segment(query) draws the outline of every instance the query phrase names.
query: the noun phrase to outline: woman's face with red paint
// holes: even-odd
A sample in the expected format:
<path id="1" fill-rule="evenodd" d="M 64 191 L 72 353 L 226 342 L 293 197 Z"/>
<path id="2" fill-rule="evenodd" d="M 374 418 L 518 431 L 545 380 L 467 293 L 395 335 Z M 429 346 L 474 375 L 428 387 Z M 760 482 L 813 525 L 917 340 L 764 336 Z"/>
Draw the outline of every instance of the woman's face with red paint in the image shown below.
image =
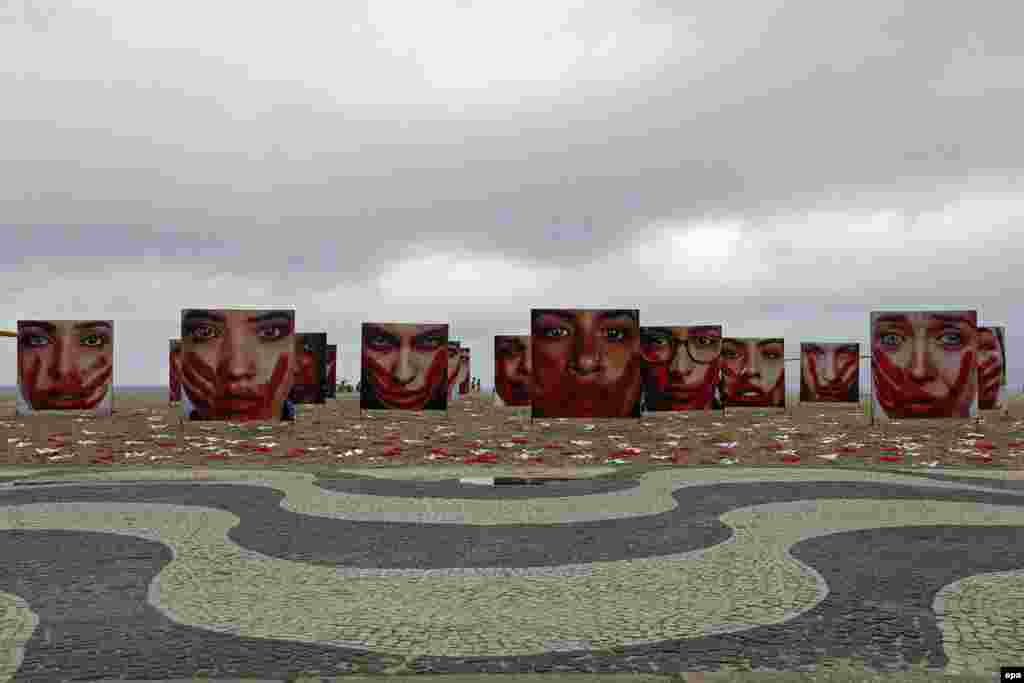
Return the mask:
<path id="1" fill-rule="evenodd" d="M 420 410 L 436 395 L 443 397 L 447 372 L 447 325 L 367 323 L 363 325 L 362 351 L 365 375 L 371 383 L 373 392 L 379 401 L 392 408 Z"/>
<path id="2" fill-rule="evenodd" d="M 297 357 L 297 375 L 295 380 L 297 384 L 313 385 L 318 383 L 317 374 L 317 353 L 314 344 L 303 335 L 296 335 Z"/>
<path id="3" fill-rule="evenodd" d="M 641 353 L 644 363 L 643 372 L 647 409 L 653 411 L 672 411 L 709 409 L 713 406 L 714 393 L 720 379 L 720 362 L 722 335 L 721 326 L 708 325 L 687 327 L 643 327 L 641 335 Z"/>
<path id="4" fill-rule="evenodd" d="M 170 345 L 169 362 L 170 386 L 171 400 L 176 401 L 180 401 L 181 391 L 180 379 L 181 373 L 181 364 L 182 352 L 180 340 L 173 340 Z"/>
<path id="5" fill-rule="evenodd" d="M 181 381 L 183 389 L 201 419 L 234 420 L 270 420 L 279 418 L 283 401 L 287 398 L 294 381 L 294 358 L 296 350 L 293 311 L 264 311 L 187 309 L 183 312 Z"/>
<path id="6" fill-rule="evenodd" d="M 470 351 L 468 348 L 460 348 L 460 363 L 458 373 L 455 380 L 460 386 L 468 380 L 469 373 Z"/>
<path id="7" fill-rule="evenodd" d="M 449 342 L 447 349 L 447 383 L 449 387 L 453 386 L 456 382 L 456 378 L 458 377 L 461 365 L 461 359 L 460 346 L 459 342 Z"/>
<path id="8" fill-rule="evenodd" d="M 328 382 L 332 384 L 332 385 L 336 383 L 336 373 L 337 353 L 337 349 L 333 347 L 329 347 L 327 351 L 327 358 L 326 373 Z"/>
<path id="9" fill-rule="evenodd" d="M 495 337 L 495 385 L 497 393 L 506 406 L 530 406 L 530 385 L 532 370 L 532 350 L 529 335 L 500 335 Z"/>
<path id="10" fill-rule="evenodd" d="M 23 397 L 33 410 L 91 410 L 97 407 L 112 388 L 113 344 L 113 321 L 50 321 L 18 321 L 18 384 Z"/>
<path id="11" fill-rule="evenodd" d="M 894 418 L 933 417 L 969 417 L 977 392 L 977 342 L 976 311 L 933 313 L 884 313 L 872 315 L 872 368 L 875 396 L 887 416 Z"/>
<path id="12" fill-rule="evenodd" d="M 859 367 L 859 344 L 837 343 L 801 343 L 801 377 L 802 385 L 801 400 L 812 402 L 843 402 L 860 399 L 855 395 L 850 399 L 851 389 L 858 379 Z"/>
<path id="13" fill-rule="evenodd" d="M 1000 388 L 1005 382 L 1004 351 L 997 329 L 993 327 L 980 327 L 978 331 L 978 356 L 979 408 L 984 409 L 994 409 L 996 405 Z"/>
<path id="14" fill-rule="evenodd" d="M 630 417 L 638 400 L 641 389 L 640 331 L 637 312 L 633 310 L 577 310 L 535 310 L 531 312 L 532 325 L 533 383 L 531 391 L 531 401 L 534 417 Z"/>
<path id="15" fill-rule="evenodd" d="M 780 339 L 742 339 L 728 338 L 723 341 L 721 358 L 725 401 L 731 406 L 750 407 L 785 407 L 784 361 L 784 341 Z"/>

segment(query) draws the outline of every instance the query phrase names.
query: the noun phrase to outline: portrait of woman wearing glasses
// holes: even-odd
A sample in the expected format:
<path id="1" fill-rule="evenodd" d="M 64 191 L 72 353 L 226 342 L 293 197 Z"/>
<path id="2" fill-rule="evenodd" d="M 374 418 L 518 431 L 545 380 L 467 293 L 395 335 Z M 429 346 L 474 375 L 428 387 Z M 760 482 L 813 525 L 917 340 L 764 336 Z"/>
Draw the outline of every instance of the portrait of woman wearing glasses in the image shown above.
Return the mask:
<path id="1" fill-rule="evenodd" d="M 645 327 L 641 329 L 641 347 L 644 411 L 656 411 L 714 410 L 723 408 L 720 393 L 722 325 L 701 325 L 699 326 Z"/>

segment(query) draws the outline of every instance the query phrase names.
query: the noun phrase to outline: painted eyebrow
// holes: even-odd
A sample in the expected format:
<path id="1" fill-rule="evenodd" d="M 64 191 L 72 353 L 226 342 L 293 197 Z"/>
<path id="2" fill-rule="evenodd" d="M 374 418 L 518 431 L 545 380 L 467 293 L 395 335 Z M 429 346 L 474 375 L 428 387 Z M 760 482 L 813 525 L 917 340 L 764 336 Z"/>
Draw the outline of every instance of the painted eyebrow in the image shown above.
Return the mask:
<path id="1" fill-rule="evenodd" d="M 52 323 L 45 321 L 18 321 L 18 327 L 39 327 L 51 332 L 56 331 L 56 326 Z"/>
<path id="2" fill-rule="evenodd" d="M 533 309 L 531 318 L 535 319 L 540 316 L 547 315 L 558 317 L 568 321 L 573 321 L 579 312 L 585 312 L 589 309 Z M 605 310 L 598 311 L 598 318 L 601 320 L 624 317 L 633 322 L 637 322 L 637 314 L 635 310 L 621 309 Z"/>
<path id="3" fill-rule="evenodd" d="M 974 324 L 967 315 L 947 314 L 931 314 L 929 316 L 932 320 L 946 324 Z"/>
<path id="4" fill-rule="evenodd" d="M 112 324 L 108 321 L 83 321 L 73 325 L 74 330 L 102 328 L 112 332 Z M 19 321 L 19 327 L 40 327 L 50 332 L 56 331 L 56 325 L 48 321 Z"/>
<path id="5" fill-rule="evenodd" d="M 721 336 L 722 332 L 722 326 L 706 325 L 704 326 L 688 326 L 688 336 L 712 336 L 715 334 Z"/>
<path id="6" fill-rule="evenodd" d="M 86 321 L 78 323 L 73 326 L 73 329 L 79 330 L 83 329 L 104 328 L 108 330 L 112 330 L 112 326 L 110 322 L 106 321 Z"/>
<path id="7" fill-rule="evenodd" d="M 886 323 L 909 324 L 909 318 L 904 314 L 883 314 L 875 317 L 875 323 Z"/>
<path id="8" fill-rule="evenodd" d="M 784 339 L 775 338 L 771 339 L 767 339 L 758 341 L 757 343 L 758 347 L 773 344 L 784 344 Z"/>
<path id="9" fill-rule="evenodd" d="M 442 326 L 437 326 L 418 333 L 415 335 L 415 339 L 419 340 L 425 337 L 434 336 L 440 333 L 446 333 L 446 326 L 440 325 Z"/>
<path id="10" fill-rule="evenodd" d="M 277 319 L 285 319 L 292 320 L 294 317 L 294 313 L 290 311 L 273 311 L 254 316 L 248 318 L 247 322 L 252 323 L 257 323 Z"/>
<path id="11" fill-rule="evenodd" d="M 369 336 L 381 336 L 386 338 L 393 342 L 397 342 L 400 340 L 397 336 L 378 326 L 373 324 L 364 324 L 363 329 L 363 333 L 364 337 Z"/>

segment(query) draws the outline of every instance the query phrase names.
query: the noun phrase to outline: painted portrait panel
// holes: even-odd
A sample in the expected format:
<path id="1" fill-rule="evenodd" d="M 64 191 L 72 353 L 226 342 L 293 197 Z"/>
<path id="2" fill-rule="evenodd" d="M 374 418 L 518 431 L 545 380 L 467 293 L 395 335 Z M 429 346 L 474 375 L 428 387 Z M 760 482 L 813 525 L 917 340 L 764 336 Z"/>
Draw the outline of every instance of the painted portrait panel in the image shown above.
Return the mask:
<path id="1" fill-rule="evenodd" d="M 531 404 L 533 418 L 608 418 L 641 417 L 641 371 L 639 311 L 635 309 L 531 309 L 531 337 L 532 369 Z"/>
<path id="2" fill-rule="evenodd" d="M 328 398 L 336 398 L 337 388 L 337 345 L 327 345 L 327 378 Z"/>
<path id="3" fill-rule="evenodd" d="M 470 387 L 471 352 L 468 347 L 460 347 L 460 353 L 461 357 L 459 375 L 458 373 L 459 385 L 459 395 L 465 395 L 469 393 Z"/>
<path id="4" fill-rule="evenodd" d="M 169 340 L 169 402 L 174 403 L 181 401 L 181 391 L 180 376 L 182 351 L 180 339 Z"/>
<path id="5" fill-rule="evenodd" d="M 982 410 L 1000 410 L 1007 408 L 1008 391 L 1005 332 L 1005 328 L 1000 326 L 983 326 L 978 328 L 978 408 Z"/>
<path id="6" fill-rule="evenodd" d="M 327 385 L 327 333 L 297 333 L 295 337 L 296 353 L 295 378 L 289 396 L 293 404 L 323 404 L 329 391 Z"/>
<path id="7" fill-rule="evenodd" d="M 976 413 L 978 400 L 978 335 L 976 310 L 947 311 L 872 312 L 870 318 L 870 336 L 872 348 L 872 392 L 876 414 L 888 418 L 931 418 L 970 417 Z"/>
<path id="8" fill-rule="evenodd" d="M 722 391 L 725 404 L 730 407 L 785 407 L 785 373 L 784 342 L 783 338 L 724 338 L 722 344 L 721 358 L 722 376 Z"/>
<path id="9" fill-rule="evenodd" d="M 722 325 L 692 325 L 688 326 L 646 326 L 641 328 L 641 348 L 644 411 L 677 411 L 723 409 L 720 393 L 722 333 Z"/>
<path id="10" fill-rule="evenodd" d="M 18 390 L 16 394 L 16 414 L 24 415 L 48 411 L 87 411 L 100 416 L 112 414 L 113 382 L 113 321 L 45 319 L 47 320 L 17 320 L 17 346 Z"/>
<path id="11" fill-rule="evenodd" d="M 445 410 L 447 406 L 448 346 L 448 325 L 427 323 L 362 323 L 362 336 L 360 409 Z"/>
<path id="12" fill-rule="evenodd" d="M 849 402 L 860 403 L 859 374 L 860 344 L 855 342 L 805 342 L 800 344 L 801 371 L 800 402 Z"/>
<path id="13" fill-rule="evenodd" d="M 183 416 L 189 420 L 213 420 L 234 421 L 257 420 L 291 420 L 294 410 L 288 398 L 294 382 L 296 368 L 295 311 L 287 309 L 219 309 L 183 309 L 181 323 L 181 340 L 182 346 L 181 379 Z"/>
<path id="14" fill-rule="evenodd" d="M 456 400 L 458 392 L 458 384 L 457 379 L 460 375 L 460 371 L 462 358 L 460 350 L 461 346 L 461 342 L 457 340 L 449 340 L 447 355 L 446 392 L 447 400 L 450 401 Z"/>
<path id="15" fill-rule="evenodd" d="M 521 407 L 530 405 L 530 390 L 532 359 L 530 335 L 496 335 L 494 351 L 495 363 L 495 406 Z"/>

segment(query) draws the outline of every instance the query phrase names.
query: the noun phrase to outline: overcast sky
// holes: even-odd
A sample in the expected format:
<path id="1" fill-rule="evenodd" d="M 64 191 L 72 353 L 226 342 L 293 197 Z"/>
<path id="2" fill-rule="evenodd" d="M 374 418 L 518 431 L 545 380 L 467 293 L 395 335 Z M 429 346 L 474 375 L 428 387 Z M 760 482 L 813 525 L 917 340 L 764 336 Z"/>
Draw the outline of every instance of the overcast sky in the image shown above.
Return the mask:
<path id="1" fill-rule="evenodd" d="M 493 334 L 526 334 L 530 307 L 636 307 L 644 324 L 722 323 L 731 336 L 784 336 L 790 358 L 803 340 L 867 341 L 869 311 L 882 308 L 975 308 L 983 323 L 1007 325 L 1011 386 L 1024 384 L 1024 201 L 1022 115 L 1024 108 L 1024 4 L 1006 1 L 714 2 L 405 1 L 287 2 L 180 0 L 175 2 L 12 0 L 0 5 L 0 325 L 11 330 L 19 318 L 113 318 L 115 322 L 115 384 L 149 385 L 167 382 L 167 339 L 176 336 L 181 307 L 239 305 L 296 306 L 299 331 L 325 331 L 339 347 L 339 377 L 356 378 L 361 321 L 451 322 L 451 336 L 473 348 L 473 375 L 493 380 Z M 0 385 L 16 383 L 15 340 L 0 340 Z"/>

